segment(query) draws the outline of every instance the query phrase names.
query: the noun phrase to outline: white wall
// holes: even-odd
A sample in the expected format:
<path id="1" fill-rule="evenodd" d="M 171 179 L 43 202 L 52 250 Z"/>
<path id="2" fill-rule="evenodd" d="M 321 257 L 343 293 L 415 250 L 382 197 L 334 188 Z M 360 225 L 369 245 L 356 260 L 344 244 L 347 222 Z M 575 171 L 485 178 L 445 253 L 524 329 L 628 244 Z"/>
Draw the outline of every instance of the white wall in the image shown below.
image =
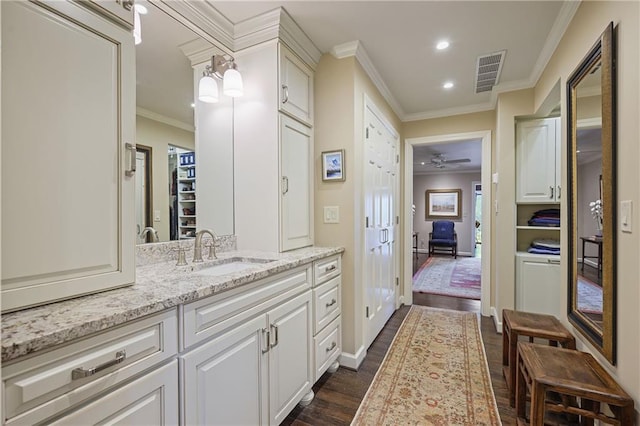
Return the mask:
<path id="1" fill-rule="evenodd" d="M 481 180 L 481 173 L 475 172 L 473 173 L 442 173 L 423 175 L 413 175 L 413 203 L 416 207 L 416 212 L 413 221 L 414 232 L 418 232 L 418 248 L 428 250 L 428 235 L 432 230 L 433 219 L 426 219 L 425 200 L 425 191 L 436 189 L 462 189 L 462 219 L 454 219 L 458 242 L 458 254 L 473 254 L 474 248 L 472 244 L 474 224 L 475 223 L 472 200 L 472 182 Z"/>

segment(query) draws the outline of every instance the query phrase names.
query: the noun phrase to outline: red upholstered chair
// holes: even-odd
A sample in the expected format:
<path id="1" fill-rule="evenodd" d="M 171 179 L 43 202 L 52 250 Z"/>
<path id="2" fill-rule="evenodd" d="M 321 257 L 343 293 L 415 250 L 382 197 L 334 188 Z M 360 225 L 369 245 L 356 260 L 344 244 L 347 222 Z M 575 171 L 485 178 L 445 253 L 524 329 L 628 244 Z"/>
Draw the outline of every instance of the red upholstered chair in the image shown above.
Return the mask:
<path id="1" fill-rule="evenodd" d="M 436 251 L 443 251 L 450 252 L 457 260 L 457 235 L 454 229 L 455 224 L 451 221 L 434 221 L 432 225 L 432 232 L 429 233 L 429 256 L 436 253 Z"/>

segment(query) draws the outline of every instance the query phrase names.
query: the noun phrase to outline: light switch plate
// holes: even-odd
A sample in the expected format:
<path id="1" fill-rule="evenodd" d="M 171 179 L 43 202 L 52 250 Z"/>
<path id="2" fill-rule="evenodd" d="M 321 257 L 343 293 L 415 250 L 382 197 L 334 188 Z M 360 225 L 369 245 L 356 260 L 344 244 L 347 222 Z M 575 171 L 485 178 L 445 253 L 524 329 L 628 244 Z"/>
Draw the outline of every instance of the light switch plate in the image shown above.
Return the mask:
<path id="1" fill-rule="evenodd" d="M 339 223 L 339 207 L 337 206 L 325 206 L 324 209 L 324 223 Z"/>
<path id="2" fill-rule="evenodd" d="M 620 202 L 620 228 L 622 232 L 632 233 L 632 200 L 624 200 Z"/>
<path id="3" fill-rule="evenodd" d="M 160 222 L 161 220 L 161 215 L 160 210 L 154 210 L 154 221 L 156 222 Z"/>

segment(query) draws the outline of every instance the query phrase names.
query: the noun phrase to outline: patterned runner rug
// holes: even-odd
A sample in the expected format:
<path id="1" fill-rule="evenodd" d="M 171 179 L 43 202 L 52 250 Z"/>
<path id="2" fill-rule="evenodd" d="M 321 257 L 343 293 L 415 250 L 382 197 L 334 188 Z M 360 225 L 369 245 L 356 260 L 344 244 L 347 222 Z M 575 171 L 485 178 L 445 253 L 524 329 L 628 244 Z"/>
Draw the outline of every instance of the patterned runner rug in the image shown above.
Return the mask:
<path id="1" fill-rule="evenodd" d="M 433 256 L 428 258 L 416 273 L 413 278 L 413 290 L 418 292 L 480 300 L 481 296 L 481 258 L 477 257 L 460 257 L 457 259 L 450 257 L 439 257 Z"/>
<path id="2" fill-rule="evenodd" d="M 595 314 L 602 314 L 603 310 L 603 293 L 602 288 L 595 283 L 580 275 L 577 276 L 578 285 L 578 309 L 583 312 Z"/>
<path id="3" fill-rule="evenodd" d="M 356 414 L 351 425 L 458 425 L 462 426 L 501 425 L 497 407 L 491 384 L 484 348 L 478 325 L 478 314 L 425 307 L 413 305 L 410 310 L 395 337 Z"/>

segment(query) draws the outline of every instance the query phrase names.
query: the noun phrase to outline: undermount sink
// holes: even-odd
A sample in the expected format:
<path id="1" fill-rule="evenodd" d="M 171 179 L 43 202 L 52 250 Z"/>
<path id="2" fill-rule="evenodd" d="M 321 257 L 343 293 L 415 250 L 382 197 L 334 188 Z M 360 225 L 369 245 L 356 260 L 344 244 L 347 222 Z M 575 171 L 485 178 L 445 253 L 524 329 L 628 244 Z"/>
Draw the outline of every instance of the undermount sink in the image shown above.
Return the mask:
<path id="1" fill-rule="evenodd" d="M 267 263 L 275 261 L 271 259 L 249 258 L 244 258 L 238 257 L 236 258 L 221 259 L 209 264 L 204 264 L 197 270 L 193 272 L 195 275 L 206 276 L 218 276 L 245 271 L 246 270 L 255 269 Z"/>

